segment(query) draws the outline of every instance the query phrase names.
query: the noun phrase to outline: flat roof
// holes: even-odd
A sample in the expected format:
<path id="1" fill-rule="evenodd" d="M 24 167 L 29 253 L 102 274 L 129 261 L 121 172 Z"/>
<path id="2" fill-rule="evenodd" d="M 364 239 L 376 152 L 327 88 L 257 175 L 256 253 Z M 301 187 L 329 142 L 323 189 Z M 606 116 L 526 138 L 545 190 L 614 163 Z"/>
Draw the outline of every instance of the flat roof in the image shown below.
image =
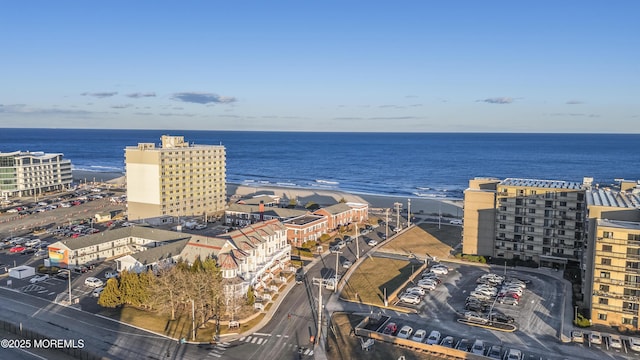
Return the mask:
<path id="1" fill-rule="evenodd" d="M 586 192 L 586 196 L 587 204 L 591 206 L 600 206 L 624 208 L 633 208 L 640 209 L 640 194 L 636 194 L 627 192 L 621 192 L 613 190 L 609 188 L 602 189 L 593 189 Z"/>
<path id="2" fill-rule="evenodd" d="M 574 182 L 558 180 L 548 180 L 530 179 L 512 178 L 508 178 L 500 182 L 500 185 L 507 186 L 532 187 L 555 189 L 568 189 L 577 190 L 582 189 L 582 184 L 578 182 Z"/>
<path id="3" fill-rule="evenodd" d="M 598 226 L 609 227 L 610 227 L 633 230 L 640 230 L 640 222 L 623 221 L 615 220 L 601 219 L 597 219 L 597 222 Z"/>
<path id="4" fill-rule="evenodd" d="M 305 215 L 291 219 L 285 222 L 288 223 L 296 225 L 303 225 L 311 223 L 325 218 L 324 216 L 314 215 Z"/>

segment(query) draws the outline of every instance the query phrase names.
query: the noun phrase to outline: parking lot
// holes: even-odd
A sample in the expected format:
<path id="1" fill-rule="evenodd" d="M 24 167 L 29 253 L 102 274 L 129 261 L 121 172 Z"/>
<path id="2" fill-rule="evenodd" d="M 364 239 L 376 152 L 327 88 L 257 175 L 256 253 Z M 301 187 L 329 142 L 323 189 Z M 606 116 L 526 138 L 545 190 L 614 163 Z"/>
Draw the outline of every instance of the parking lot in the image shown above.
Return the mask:
<path id="1" fill-rule="evenodd" d="M 630 349 L 629 338 L 622 336 L 619 348 L 612 347 L 609 336 L 603 334 L 601 344 L 593 344 L 589 341 L 588 330 L 583 333 L 584 343 L 561 343 L 560 338 L 560 330 L 563 325 L 562 320 L 566 313 L 563 309 L 565 292 L 563 282 L 558 277 L 559 273 L 546 269 L 538 269 L 532 270 L 494 267 L 493 269 L 463 264 L 447 263 L 448 273 L 438 275 L 441 281 L 433 290 L 427 291 L 424 297 L 416 305 L 398 301 L 397 305 L 414 309 L 418 312 L 420 321 L 392 317 L 378 325 L 377 331 L 383 332 L 388 323 L 395 322 L 398 332 L 405 325 L 411 327 L 413 333 L 423 328 L 427 338 L 433 330 L 440 334 L 438 344 L 448 337 L 447 342 L 450 347 L 458 347 L 468 350 L 476 340 L 482 340 L 485 357 L 491 352 L 498 355 L 501 360 L 510 349 L 522 350 L 524 359 L 573 359 L 630 358 L 638 358 L 639 353 Z M 526 287 L 517 305 L 502 304 L 494 297 L 486 301 L 489 305 L 485 312 L 478 311 L 481 316 L 488 317 L 489 311 L 503 315 L 504 322 L 512 318 L 517 330 L 512 332 L 490 329 L 491 321 L 473 321 L 473 326 L 462 323 L 458 320 L 465 318 L 467 297 L 478 287 L 477 279 L 490 272 L 509 278 L 517 278 L 526 282 Z M 419 287 L 420 275 L 406 287 Z M 574 326 L 565 320 L 564 325 L 567 333 Z"/>

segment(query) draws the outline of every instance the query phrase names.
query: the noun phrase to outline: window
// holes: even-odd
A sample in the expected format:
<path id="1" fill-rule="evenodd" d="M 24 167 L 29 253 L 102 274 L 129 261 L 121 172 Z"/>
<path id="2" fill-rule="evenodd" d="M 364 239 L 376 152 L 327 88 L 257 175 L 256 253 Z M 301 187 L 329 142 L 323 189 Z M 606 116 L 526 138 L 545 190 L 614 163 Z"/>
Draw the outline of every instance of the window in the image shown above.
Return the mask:
<path id="1" fill-rule="evenodd" d="M 610 299 L 604 298 L 599 298 L 598 304 L 599 302 L 599 304 L 608 305 L 608 300 Z"/>
<path id="2" fill-rule="evenodd" d="M 601 264 L 604 265 L 611 265 L 611 259 L 609 258 L 602 258 L 601 260 Z"/>
<path id="3" fill-rule="evenodd" d="M 609 292 L 609 285 L 600 285 L 599 288 L 600 291 L 605 292 Z"/>
<path id="4" fill-rule="evenodd" d="M 499 224 L 499 228 L 502 229 L 506 229 L 506 225 L 504 224 Z"/>
<path id="5" fill-rule="evenodd" d="M 610 272 L 608 272 L 602 271 L 600 274 L 600 278 L 608 278 L 606 279 L 610 278 Z"/>
<path id="6" fill-rule="evenodd" d="M 640 234 L 628 234 L 628 240 L 635 241 L 640 241 Z"/>
<path id="7" fill-rule="evenodd" d="M 602 251 L 605 252 L 612 252 L 612 246 L 610 245 L 602 245 Z"/>
<path id="8" fill-rule="evenodd" d="M 605 320 L 606 322 L 607 318 L 607 314 L 605 313 L 599 313 L 598 315 L 598 319 L 601 320 Z"/>
<path id="9" fill-rule="evenodd" d="M 529 204 L 536 204 L 536 199 L 529 199 Z"/>
<path id="10" fill-rule="evenodd" d="M 528 211 L 530 214 L 534 214 L 536 213 L 536 209 L 534 208 L 529 208 Z"/>
<path id="11" fill-rule="evenodd" d="M 603 234 L 603 238 L 613 238 L 613 232 L 604 231 Z"/>

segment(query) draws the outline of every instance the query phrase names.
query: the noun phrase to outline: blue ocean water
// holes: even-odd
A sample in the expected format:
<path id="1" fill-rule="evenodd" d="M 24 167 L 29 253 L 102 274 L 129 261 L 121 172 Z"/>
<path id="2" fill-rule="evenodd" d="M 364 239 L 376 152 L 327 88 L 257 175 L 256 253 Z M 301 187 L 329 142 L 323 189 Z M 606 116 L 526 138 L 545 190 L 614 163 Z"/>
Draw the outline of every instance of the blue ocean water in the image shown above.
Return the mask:
<path id="1" fill-rule="evenodd" d="M 639 134 L 522 134 L 500 133 L 336 133 L 145 130 L 49 129 L 10 129 L 0 129 L 0 152 L 23 150 L 62 153 L 71 160 L 75 169 L 91 171 L 124 171 L 124 148 L 142 142 L 160 143 L 160 135 L 183 135 L 187 141 L 198 144 L 223 144 L 227 151 L 227 181 L 234 183 L 336 189 L 357 193 L 403 196 L 460 198 L 470 179 L 481 176 L 503 178 L 512 177 L 576 181 L 581 181 L 584 176 L 594 177 L 597 183 L 612 184 L 615 178 L 640 179 L 640 156 L 637 150 L 640 140 Z"/>

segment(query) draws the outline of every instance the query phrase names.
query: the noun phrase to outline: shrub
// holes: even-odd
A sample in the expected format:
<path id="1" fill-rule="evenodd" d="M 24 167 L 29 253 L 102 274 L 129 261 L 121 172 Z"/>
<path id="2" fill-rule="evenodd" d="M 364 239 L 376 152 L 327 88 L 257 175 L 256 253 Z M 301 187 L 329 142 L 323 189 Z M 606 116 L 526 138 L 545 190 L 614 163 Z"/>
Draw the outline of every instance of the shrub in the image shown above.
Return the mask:
<path id="1" fill-rule="evenodd" d="M 578 326 L 583 328 L 591 326 L 591 323 L 589 319 L 585 318 L 582 314 L 578 314 L 577 319 L 578 320 L 574 320 L 574 325 Z"/>

